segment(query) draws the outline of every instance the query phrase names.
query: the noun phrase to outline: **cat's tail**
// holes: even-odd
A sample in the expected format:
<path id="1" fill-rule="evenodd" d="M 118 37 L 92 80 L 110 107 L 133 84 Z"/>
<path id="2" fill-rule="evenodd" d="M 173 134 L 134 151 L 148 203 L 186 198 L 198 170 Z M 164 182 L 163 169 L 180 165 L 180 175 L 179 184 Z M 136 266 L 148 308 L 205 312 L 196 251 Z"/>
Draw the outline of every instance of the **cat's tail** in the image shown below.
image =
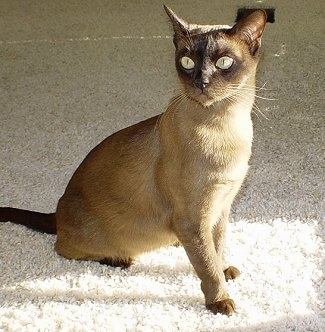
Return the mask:
<path id="1" fill-rule="evenodd" d="M 0 207 L 0 222 L 5 222 L 9 221 L 13 223 L 23 225 L 39 232 L 50 234 L 56 234 L 56 222 L 55 213 L 47 214 L 48 213 L 43 213 L 32 211 L 13 208 L 5 207 Z"/>

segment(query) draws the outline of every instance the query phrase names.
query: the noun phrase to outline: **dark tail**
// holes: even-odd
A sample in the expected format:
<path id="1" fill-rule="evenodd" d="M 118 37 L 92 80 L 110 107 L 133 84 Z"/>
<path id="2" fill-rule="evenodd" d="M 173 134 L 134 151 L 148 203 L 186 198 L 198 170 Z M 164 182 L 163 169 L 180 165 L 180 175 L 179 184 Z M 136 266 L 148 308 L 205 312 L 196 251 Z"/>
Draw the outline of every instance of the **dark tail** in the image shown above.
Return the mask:
<path id="1" fill-rule="evenodd" d="M 13 223 L 23 225 L 34 230 L 44 233 L 52 234 L 56 234 L 56 222 L 55 213 L 49 214 L 31 211 L 13 208 L 4 207 L 0 207 L 0 222 L 5 222 L 9 221 Z"/>

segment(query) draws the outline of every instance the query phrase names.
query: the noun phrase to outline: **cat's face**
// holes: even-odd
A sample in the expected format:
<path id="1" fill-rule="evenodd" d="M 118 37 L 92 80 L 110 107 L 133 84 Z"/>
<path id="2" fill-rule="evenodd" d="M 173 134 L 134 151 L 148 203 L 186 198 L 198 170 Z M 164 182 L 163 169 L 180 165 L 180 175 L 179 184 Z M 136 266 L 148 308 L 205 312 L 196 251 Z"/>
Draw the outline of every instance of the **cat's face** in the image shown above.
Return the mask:
<path id="1" fill-rule="evenodd" d="M 206 26 L 189 24 L 179 18 L 167 8 L 165 9 L 171 20 L 175 31 L 174 42 L 176 49 L 175 56 L 176 68 L 182 84 L 184 88 L 184 93 L 187 97 L 196 101 L 203 106 L 207 107 L 226 99 L 232 101 L 236 95 L 242 95 L 243 91 L 247 91 L 249 84 L 251 78 L 255 76 L 257 61 L 257 51 L 260 45 L 261 37 L 266 21 L 266 16 L 264 11 L 256 11 L 247 17 L 238 22 L 234 27 L 216 26 Z"/>

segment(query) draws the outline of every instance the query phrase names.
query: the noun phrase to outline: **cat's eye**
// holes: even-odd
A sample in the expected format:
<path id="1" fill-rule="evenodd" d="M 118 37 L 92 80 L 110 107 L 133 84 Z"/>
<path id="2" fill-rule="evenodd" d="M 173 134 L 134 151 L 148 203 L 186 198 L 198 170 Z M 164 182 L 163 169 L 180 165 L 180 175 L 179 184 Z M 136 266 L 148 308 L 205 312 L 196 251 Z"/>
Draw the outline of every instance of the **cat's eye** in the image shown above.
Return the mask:
<path id="1" fill-rule="evenodd" d="M 228 69 L 233 65 L 234 61 L 234 59 L 230 58 L 232 57 L 224 56 L 217 60 L 216 65 L 219 69 L 224 69 L 224 70 Z"/>
<path id="2" fill-rule="evenodd" d="M 195 65 L 194 61 L 190 58 L 186 56 L 185 56 L 181 58 L 180 62 L 183 68 L 189 70 L 193 69 L 195 66 Z"/>

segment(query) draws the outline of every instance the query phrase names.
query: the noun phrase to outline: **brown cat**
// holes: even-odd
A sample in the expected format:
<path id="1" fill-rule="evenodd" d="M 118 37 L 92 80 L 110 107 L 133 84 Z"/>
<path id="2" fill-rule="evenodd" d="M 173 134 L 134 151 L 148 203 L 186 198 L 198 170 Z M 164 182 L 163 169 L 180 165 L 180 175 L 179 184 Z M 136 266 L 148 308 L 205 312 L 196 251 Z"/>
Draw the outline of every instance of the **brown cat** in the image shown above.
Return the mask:
<path id="1" fill-rule="evenodd" d="M 103 263 L 128 267 L 139 254 L 179 241 L 183 246 L 201 282 L 207 308 L 216 313 L 232 314 L 235 307 L 226 290 L 225 280 L 238 276 L 239 272 L 235 267 L 226 267 L 223 257 L 225 231 L 231 204 L 245 177 L 250 156 L 253 133 L 251 115 L 255 92 L 255 74 L 258 61 L 257 55 L 266 21 L 266 13 L 262 10 L 258 10 L 243 18 L 232 27 L 213 25 L 198 25 L 190 24 L 175 15 L 169 8 L 164 7 L 174 28 L 175 59 L 176 67 L 183 89 L 179 96 L 172 98 L 166 111 L 160 115 L 126 128 L 110 136 L 91 151 L 75 172 L 58 204 L 56 212 L 48 215 L 36 212 L 7 208 L 0 208 L 1 221 L 9 220 L 45 232 L 58 234 L 55 248 L 59 254 L 67 258 L 99 261 Z"/>

